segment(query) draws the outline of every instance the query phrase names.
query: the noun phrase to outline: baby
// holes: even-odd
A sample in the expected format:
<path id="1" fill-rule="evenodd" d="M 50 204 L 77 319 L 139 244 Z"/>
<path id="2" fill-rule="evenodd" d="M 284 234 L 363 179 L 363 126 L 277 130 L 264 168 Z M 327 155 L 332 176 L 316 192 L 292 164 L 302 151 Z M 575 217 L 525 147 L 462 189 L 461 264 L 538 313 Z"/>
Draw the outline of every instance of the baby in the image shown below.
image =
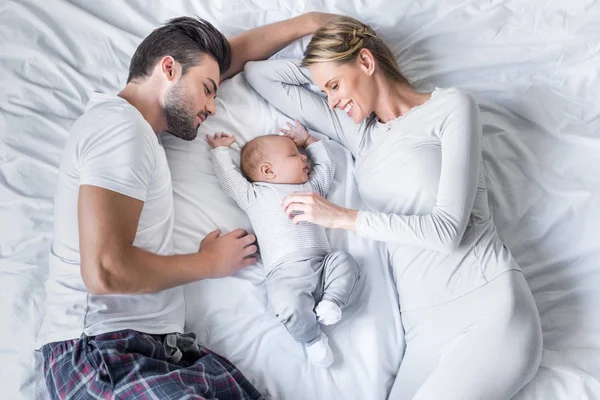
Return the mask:
<path id="1" fill-rule="evenodd" d="M 326 144 L 313 138 L 297 120 L 295 125 L 288 124 L 288 129 L 282 129 L 284 136 L 270 135 L 258 137 L 247 143 L 241 151 L 241 169 L 245 177 L 234 166 L 228 148 L 234 145 L 235 137 L 226 134 L 206 135 L 211 148 L 212 163 L 223 190 L 248 214 L 256 236 L 266 274 L 266 285 L 271 305 L 279 321 L 283 323 L 294 339 L 305 346 L 309 360 L 318 366 L 329 367 L 333 361 L 333 356 L 326 337 L 319 327 L 319 323 L 326 325 L 334 324 L 341 319 L 342 310 L 348 303 L 360 276 L 360 269 L 350 254 L 340 251 L 332 252 L 324 228 L 307 222 L 294 223 L 283 210 L 282 202 L 285 197 L 293 192 L 314 192 L 322 196 L 326 196 L 333 180 L 335 166 Z M 297 146 L 304 148 L 314 165 L 311 171 L 306 156 L 300 153 Z"/>

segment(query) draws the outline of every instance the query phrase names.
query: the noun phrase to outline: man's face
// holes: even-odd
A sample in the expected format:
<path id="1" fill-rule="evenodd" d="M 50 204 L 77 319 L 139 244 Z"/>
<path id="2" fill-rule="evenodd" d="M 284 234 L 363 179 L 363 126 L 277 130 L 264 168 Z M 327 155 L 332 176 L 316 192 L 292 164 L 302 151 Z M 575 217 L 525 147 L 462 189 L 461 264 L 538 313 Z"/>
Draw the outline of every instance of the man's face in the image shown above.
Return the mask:
<path id="1" fill-rule="evenodd" d="M 167 125 L 166 131 L 182 139 L 190 141 L 196 138 L 199 125 L 210 115 L 216 115 L 215 100 L 217 92 L 217 87 L 220 77 L 219 67 L 215 59 L 203 54 L 200 65 L 189 68 L 184 75 L 174 82 L 165 94 L 162 109 Z"/>

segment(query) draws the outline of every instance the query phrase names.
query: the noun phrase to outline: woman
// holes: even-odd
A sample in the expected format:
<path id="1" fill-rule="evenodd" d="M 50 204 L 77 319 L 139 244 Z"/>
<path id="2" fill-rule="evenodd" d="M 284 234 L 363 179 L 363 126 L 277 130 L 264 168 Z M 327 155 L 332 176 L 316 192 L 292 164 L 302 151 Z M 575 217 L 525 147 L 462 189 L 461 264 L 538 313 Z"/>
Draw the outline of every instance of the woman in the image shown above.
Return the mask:
<path id="1" fill-rule="evenodd" d="M 535 303 L 523 275 L 507 248 L 499 239 L 488 206 L 481 152 L 481 129 L 478 106 L 472 97 L 455 89 L 437 89 L 432 93 L 418 93 L 401 73 L 390 49 L 369 26 L 348 17 L 339 17 L 317 32 L 306 49 L 302 67 L 310 67 L 312 78 L 327 98 L 310 89 L 311 80 L 307 71 L 293 62 L 279 60 L 246 64 L 246 78 L 256 91 L 287 115 L 301 120 L 312 129 L 324 133 L 350 150 L 355 158 L 355 174 L 361 195 L 371 211 L 346 209 L 333 204 L 315 194 L 291 194 L 284 202 L 285 211 L 291 216 L 293 212 L 304 212 L 293 217 L 296 223 L 307 221 L 327 227 L 353 230 L 365 238 L 387 242 L 399 296 L 406 341 L 406 351 L 389 399 L 509 399 L 532 379 L 540 363 L 542 347 L 541 323 Z"/>

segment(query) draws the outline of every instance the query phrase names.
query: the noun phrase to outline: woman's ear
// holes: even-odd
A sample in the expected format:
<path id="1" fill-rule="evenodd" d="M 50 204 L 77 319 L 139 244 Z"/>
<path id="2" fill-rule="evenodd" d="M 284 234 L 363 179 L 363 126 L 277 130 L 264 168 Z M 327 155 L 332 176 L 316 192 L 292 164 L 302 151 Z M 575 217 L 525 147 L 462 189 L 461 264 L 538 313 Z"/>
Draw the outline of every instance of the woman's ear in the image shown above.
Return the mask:
<path id="1" fill-rule="evenodd" d="M 276 176 L 270 163 L 265 162 L 260 164 L 259 169 L 261 175 L 269 179 L 274 179 Z"/>
<path id="2" fill-rule="evenodd" d="M 375 60 L 370 50 L 363 47 L 359 52 L 357 59 L 358 64 L 362 71 L 364 71 L 368 76 L 372 76 L 375 71 Z"/>

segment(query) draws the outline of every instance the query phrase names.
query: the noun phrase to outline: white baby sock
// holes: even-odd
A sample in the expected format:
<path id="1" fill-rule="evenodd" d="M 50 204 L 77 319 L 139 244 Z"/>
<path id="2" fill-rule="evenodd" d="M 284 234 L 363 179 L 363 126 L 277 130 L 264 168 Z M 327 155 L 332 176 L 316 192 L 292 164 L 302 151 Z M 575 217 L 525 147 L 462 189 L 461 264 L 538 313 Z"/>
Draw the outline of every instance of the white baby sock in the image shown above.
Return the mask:
<path id="1" fill-rule="evenodd" d="M 319 339 L 314 342 L 310 344 L 305 345 L 305 347 L 309 361 L 313 364 L 320 367 L 324 368 L 328 368 L 333 362 L 333 355 L 331 350 L 328 344 L 328 339 L 326 335 L 321 332 Z"/>
<path id="2" fill-rule="evenodd" d="M 323 300 L 316 306 L 315 311 L 317 318 L 318 322 L 324 325 L 331 325 L 336 323 L 341 320 L 342 313 L 341 309 L 337 304 L 330 300 Z"/>

